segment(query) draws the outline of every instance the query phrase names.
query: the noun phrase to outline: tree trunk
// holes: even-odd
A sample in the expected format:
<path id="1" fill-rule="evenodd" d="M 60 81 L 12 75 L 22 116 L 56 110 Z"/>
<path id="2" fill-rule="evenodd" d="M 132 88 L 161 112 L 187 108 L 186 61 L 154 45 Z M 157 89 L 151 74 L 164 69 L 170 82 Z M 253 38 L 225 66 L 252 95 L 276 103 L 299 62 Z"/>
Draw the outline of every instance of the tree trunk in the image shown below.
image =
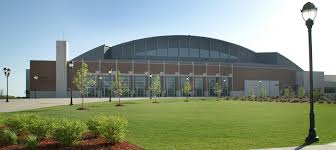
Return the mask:
<path id="1" fill-rule="evenodd" d="M 84 94 L 82 94 L 82 103 L 81 106 L 83 110 L 84 97 Z"/>
<path id="2" fill-rule="evenodd" d="M 119 105 L 121 105 L 120 96 L 121 95 L 117 95 L 119 96 Z"/>

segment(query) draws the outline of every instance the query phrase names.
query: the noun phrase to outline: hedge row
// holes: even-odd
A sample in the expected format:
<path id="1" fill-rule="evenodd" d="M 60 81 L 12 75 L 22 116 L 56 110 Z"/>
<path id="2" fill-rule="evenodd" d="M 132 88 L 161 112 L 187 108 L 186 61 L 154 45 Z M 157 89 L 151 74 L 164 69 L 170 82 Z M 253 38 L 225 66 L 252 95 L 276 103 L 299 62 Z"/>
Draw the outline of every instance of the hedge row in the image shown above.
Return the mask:
<path id="1" fill-rule="evenodd" d="M 93 133 L 97 136 L 103 138 L 112 143 L 123 141 L 125 138 L 127 127 L 128 122 L 124 119 L 119 117 L 114 117 L 104 116 L 94 117 L 87 122 L 65 119 L 49 119 L 32 114 L 17 114 L 4 119 L 3 123 L 5 127 L 0 129 L 0 146 L 8 145 L 17 143 L 17 136 L 27 137 L 24 142 L 28 147 L 33 148 L 37 146 L 38 142 L 48 137 L 53 139 L 65 145 L 71 145 L 79 143 L 82 140 L 84 133 L 89 132 Z"/>

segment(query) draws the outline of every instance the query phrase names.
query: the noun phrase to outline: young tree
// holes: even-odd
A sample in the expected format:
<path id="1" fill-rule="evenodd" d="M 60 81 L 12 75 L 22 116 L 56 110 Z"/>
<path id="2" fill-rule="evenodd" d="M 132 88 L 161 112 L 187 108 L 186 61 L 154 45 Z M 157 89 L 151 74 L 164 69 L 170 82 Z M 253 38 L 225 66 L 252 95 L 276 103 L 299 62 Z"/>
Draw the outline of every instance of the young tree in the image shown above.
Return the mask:
<path id="1" fill-rule="evenodd" d="M 153 86 L 152 89 L 153 87 L 153 92 L 155 97 L 154 98 L 154 102 L 152 103 L 158 103 L 156 101 L 156 97 L 160 95 L 161 91 L 161 83 L 160 76 L 159 75 L 155 75 L 154 78 L 153 82 Z"/>
<path id="2" fill-rule="evenodd" d="M 298 90 L 298 94 L 300 98 L 304 97 L 305 95 L 305 90 L 303 86 L 300 86 Z"/>
<path id="3" fill-rule="evenodd" d="M 189 94 L 191 90 L 191 86 L 189 81 L 186 81 L 183 87 L 183 94 L 188 98 L 184 101 L 187 102 L 188 102 Z"/>
<path id="4" fill-rule="evenodd" d="M 267 91 L 267 89 L 263 87 L 262 86 L 260 93 L 261 91 L 261 97 L 265 98 L 266 97 L 268 96 Z"/>
<path id="5" fill-rule="evenodd" d="M 290 87 L 289 87 L 285 89 L 284 92 L 284 96 L 287 96 L 285 97 L 290 98 L 292 95 L 292 91 Z"/>
<path id="6" fill-rule="evenodd" d="M 116 70 L 115 78 L 114 79 L 113 84 L 113 88 L 114 92 L 118 95 L 119 101 L 119 103 L 115 106 L 122 106 L 121 103 L 120 98 L 124 93 L 125 95 L 125 93 L 127 89 L 126 85 L 127 86 L 128 85 L 123 84 L 123 79 L 122 81 L 121 75 L 119 70 Z"/>
<path id="7" fill-rule="evenodd" d="M 256 96 L 256 95 L 253 88 L 250 88 L 249 92 L 249 96 L 251 96 L 253 98 L 257 97 Z"/>
<path id="8" fill-rule="evenodd" d="M 84 109 L 83 105 L 84 103 L 84 97 L 87 92 L 87 88 L 91 86 L 95 85 L 95 80 L 94 80 L 89 76 L 88 65 L 82 61 L 81 68 L 77 70 L 77 71 L 73 78 L 73 83 L 77 88 L 80 92 L 82 99 L 81 109 Z"/>
<path id="9" fill-rule="evenodd" d="M 320 88 L 316 88 L 314 89 L 313 90 L 313 96 L 314 102 L 315 102 L 319 101 L 322 97 L 321 89 Z"/>
<path id="10" fill-rule="evenodd" d="M 222 84 L 221 86 L 220 82 L 216 82 L 213 88 L 214 88 L 214 91 L 217 96 L 217 101 L 219 97 L 220 98 L 222 91 Z"/>

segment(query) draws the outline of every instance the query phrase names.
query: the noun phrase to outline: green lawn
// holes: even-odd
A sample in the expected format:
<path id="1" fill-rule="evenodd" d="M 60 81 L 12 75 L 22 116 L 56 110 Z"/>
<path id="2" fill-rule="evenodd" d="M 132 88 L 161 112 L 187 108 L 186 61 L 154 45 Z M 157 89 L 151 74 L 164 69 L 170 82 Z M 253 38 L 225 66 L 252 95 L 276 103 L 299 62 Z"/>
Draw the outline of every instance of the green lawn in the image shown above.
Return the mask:
<path id="1" fill-rule="evenodd" d="M 144 148 L 154 150 L 165 149 L 169 150 L 176 149 L 204 150 L 205 149 L 243 149 L 294 146 L 302 144 L 308 132 L 308 121 L 309 103 L 292 104 L 290 103 L 265 102 L 229 101 L 210 99 L 205 100 L 197 99 L 193 99 L 189 102 L 183 102 L 184 99 L 172 99 L 170 100 L 159 100 L 160 104 L 154 104 L 147 100 L 130 101 L 124 102 L 125 107 L 114 107 L 115 103 L 105 102 L 86 104 L 86 107 L 90 109 L 86 111 L 75 110 L 80 105 L 68 106 L 60 106 L 33 110 L 24 112 L 35 113 L 53 118 L 69 118 L 85 120 L 94 115 L 120 115 L 126 117 L 129 121 L 129 131 L 127 135 L 127 140 Z M 320 139 L 319 144 L 325 143 L 336 142 L 336 104 L 315 104 L 316 122 L 316 129 Z M 7 114 L 0 113 L 1 117 Z"/>

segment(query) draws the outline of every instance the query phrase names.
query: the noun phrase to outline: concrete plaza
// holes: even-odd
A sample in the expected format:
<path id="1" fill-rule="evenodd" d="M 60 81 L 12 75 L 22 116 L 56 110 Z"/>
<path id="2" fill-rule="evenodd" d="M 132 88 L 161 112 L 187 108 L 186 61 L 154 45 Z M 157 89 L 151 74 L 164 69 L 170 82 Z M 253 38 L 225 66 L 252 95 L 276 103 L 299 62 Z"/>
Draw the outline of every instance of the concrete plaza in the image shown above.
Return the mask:
<path id="1" fill-rule="evenodd" d="M 274 148 L 258 149 L 255 150 L 336 150 L 336 143 L 329 143 L 331 144 L 319 145 L 314 145 L 304 146 L 290 147 Z"/>
<path id="2" fill-rule="evenodd" d="M 7 100 L 3 99 L 0 99 L 0 112 L 11 112 L 28 110 L 40 108 L 55 106 L 65 105 L 69 105 L 70 101 L 70 98 L 40 98 L 36 99 L 9 99 L 9 102 L 4 102 Z M 83 103 L 102 102 L 107 101 L 110 99 L 108 98 L 85 98 Z M 128 100 L 132 100 L 149 99 L 149 98 L 144 97 L 141 97 L 137 98 L 121 98 L 122 101 Z M 80 104 L 82 100 L 81 98 L 73 98 L 73 103 L 76 104 Z M 112 98 L 112 101 L 116 101 L 119 99 L 117 98 Z"/>

